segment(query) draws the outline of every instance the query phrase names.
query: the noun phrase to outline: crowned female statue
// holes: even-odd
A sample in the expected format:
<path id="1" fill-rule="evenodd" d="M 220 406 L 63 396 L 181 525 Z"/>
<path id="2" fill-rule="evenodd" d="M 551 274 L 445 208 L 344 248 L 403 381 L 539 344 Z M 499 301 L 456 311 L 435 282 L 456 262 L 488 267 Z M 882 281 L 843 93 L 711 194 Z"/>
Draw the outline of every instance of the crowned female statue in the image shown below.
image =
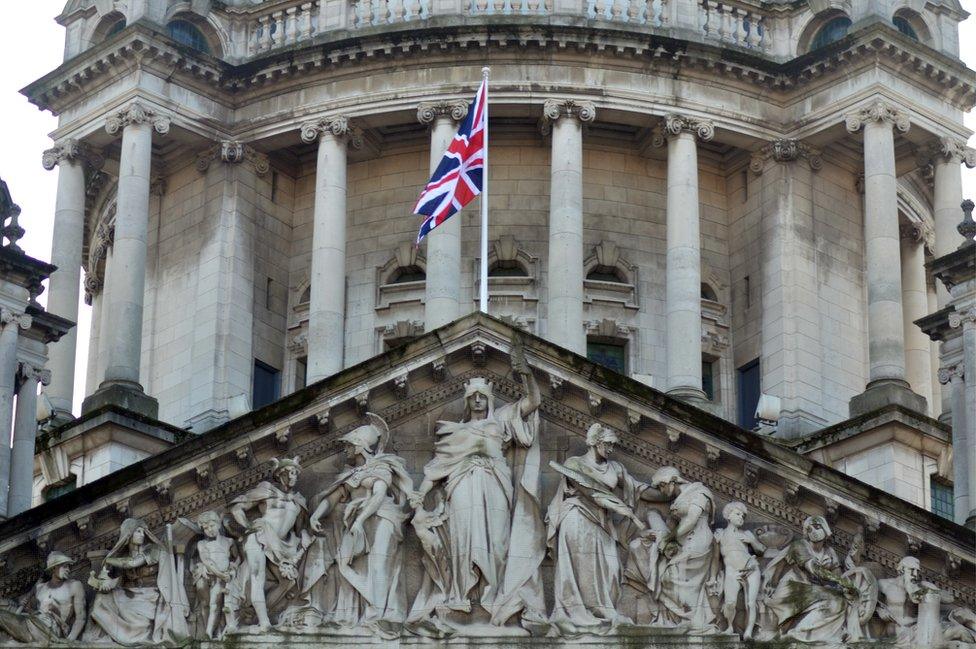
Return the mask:
<path id="1" fill-rule="evenodd" d="M 427 620 L 433 615 L 452 629 L 487 623 L 499 628 L 520 612 L 523 622 L 543 622 L 545 617 L 539 570 L 545 551 L 545 534 L 539 501 L 540 479 L 540 455 L 537 411 L 541 402 L 539 388 L 518 347 L 513 352 L 513 368 L 526 386 L 526 395 L 511 405 L 496 406 L 491 383 L 481 378 L 471 379 L 465 386 L 463 419 L 459 422 L 438 422 L 435 456 L 424 468 L 424 479 L 410 500 L 417 512 L 414 523 L 425 549 L 426 578 L 414 603 L 409 619 L 412 623 Z M 441 504 L 435 508 L 436 515 L 424 508 L 424 499 L 433 488 L 440 487 Z M 447 569 L 432 571 L 432 566 L 443 566 Z"/>

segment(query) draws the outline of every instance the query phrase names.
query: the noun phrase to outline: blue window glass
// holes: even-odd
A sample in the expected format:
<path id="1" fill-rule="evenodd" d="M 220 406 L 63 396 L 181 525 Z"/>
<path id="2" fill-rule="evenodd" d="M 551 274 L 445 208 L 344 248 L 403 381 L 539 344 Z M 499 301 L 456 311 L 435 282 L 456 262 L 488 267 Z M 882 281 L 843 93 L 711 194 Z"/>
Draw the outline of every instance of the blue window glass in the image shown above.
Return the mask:
<path id="1" fill-rule="evenodd" d="M 112 24 L 108 29 L 105 34 L 105 38 L 107 39 L 121 32 L 125 28 L 126 24 L 125 20 L 121 19 Z"/>
<path id="2" fill-rule="evenodd" d="M 915 30 L 907 19 L 902 16 L 895 16 L 893 19 L 893 24 L 900 32 L 913 39 L 918 41 L 918 36 Z"/>
<path id="3" fill-rule="evenodd" d="M 254 364 L 252 394 L 252 408 L 257 409 L 276 401 L 280 395 L 280 383 L 279 379 L 280 371 L 258 360 L 254 360 Z"/>
<path id="4" fill-rule="evenodd" d="M 760 396 L 760 363 L 757 359 L 737 369 L 738 407 L 738 425 L 748 430 L 754 429 L 757 424 L 755 413 Z"/>
<path id="5" fill-rule="evenodd" d="M 593 342 L 587 342 L 587 358 L 593 362 L 606 367 L 618 373 L 624 374 L 626 369 L 625 364 L 625 346 L 620 344 Z"/>
<path id="6" fill-rule="evenodd" d="M 200 30 L 190 22 L 183 20 L 174 20 L 168 24 L 167 28 L 169 36 L 177 42 L 207 54 L 210 54 L 210 48 L 206 39 Z"/>
<path id="7" fill-rule="evenodd" d="M 943 518 L 950 520 L 954 520 L 954 507 L 953 505 L 954 495 L 952 486 L 935 479 L 931 480 L 931 511 L 935 514 Z"/>
<path id="8" fill-rule="evenodd" d="M 847 16 L 839 16 L 827 22 L 817 33 L 811 45 L 810 50 L 812 51 L 820 48 L 844 38 L 847 34 L 852 22 Z"/>

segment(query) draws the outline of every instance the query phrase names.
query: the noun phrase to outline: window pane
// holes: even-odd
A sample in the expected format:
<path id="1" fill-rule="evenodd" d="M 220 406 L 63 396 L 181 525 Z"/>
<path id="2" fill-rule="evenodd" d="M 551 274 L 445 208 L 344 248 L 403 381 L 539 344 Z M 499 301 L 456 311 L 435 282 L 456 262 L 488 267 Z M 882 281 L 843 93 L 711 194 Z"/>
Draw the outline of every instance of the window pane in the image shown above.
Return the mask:
<path id="1" fill-rule="evenodd" d="M 303 356 L 296 360 L 296 390 L 306 387 L 307 375 L 307 357 Z"/>
<path id="2" fill-rule="evenodd" d="M 917 41 L 919 39 L 915 30 L 907 19 L 901 16 L 895 16 L 893 20 L 894 26 L 902 33 Z"/>
<path id="3" fill-rule="evenodd" d="M 206 39 L 197 27 L 190 23 L 184 20 L 174 20 L 167 26 L 169 35 L 174 40 L 182 44 L 205 53 L 210 53 L 210 49 Z"/>
<path id="4" fill-rule="evenodd" d="M 124 29 L 126 25 L 126 21 L 123 19 L 114 23 L 107 31 L 105 37 L 106 39 L 119 33 Z"/>
<path id="5" fill-rule="evenodd" d="M 755 411 L 760 397 L 760 369 L 759 360 L 757 359 L 737 369 L 738 405 L 738 423 L 741 427 L 751 430 L 756 427 Z"/>
<path id="6" fill-rule="evenodd" d="M 587 356 L 590 361 L 604 366 L 612 370 L 622 374 L 626 372 L 625 361 L 625 346 L 609 343 L 587 342 Z"/>
<path id="7" fill-rule="evenodd" d="M 844 38 L 852 24 L 851 20 L 845 16 L 841 16 L 833 19 L 826 23 L 819 31 L 814 39 L 810 49 L 815 50 Z"/>
<path id="8" fill-rule="evenodd" d="M 714 383 L 714 378 L 713 373 L 714 363 L 710 361 L 704 360 L 702 362 L 702 388 L 708 400 L 715 400 Z"/>
<path id="9" fill-rule="evenodd" d="M 931 480 L 931 511 L 935 514 L 949 520 L 954 520 L 954 509 L 953 505 L 954 495 L 953 487 L 937 480 Z"/>
<path id="10" fill-rule="evenodd" d="M 269 404 L 277 400 L 279 396 L 279 371 L 272 367 L 255 359 L 254 365 L 252 399 L 252 408 L 257 409 Z"/>

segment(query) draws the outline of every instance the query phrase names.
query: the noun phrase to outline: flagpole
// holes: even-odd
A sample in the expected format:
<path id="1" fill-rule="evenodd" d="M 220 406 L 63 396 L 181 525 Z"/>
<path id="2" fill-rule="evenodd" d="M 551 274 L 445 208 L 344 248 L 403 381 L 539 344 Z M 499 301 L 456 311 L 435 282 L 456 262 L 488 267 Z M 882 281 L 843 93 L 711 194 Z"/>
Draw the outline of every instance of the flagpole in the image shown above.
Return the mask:
<path id="1" fill-rule="evenodd" d="M 480 246 L 481 250 L 480 259 L 480 287 L 479 306 L 482 313 L 488 314 L 488 170 L 488 116 L 488 109 L 489 105 L 488 96 L 488 83 L 490 68 L 486 66 L 482 68 L 483 80 L 485 87 L 484 120 L 483 182 L 483 188 L 481 196 L 481 237 Z"/>

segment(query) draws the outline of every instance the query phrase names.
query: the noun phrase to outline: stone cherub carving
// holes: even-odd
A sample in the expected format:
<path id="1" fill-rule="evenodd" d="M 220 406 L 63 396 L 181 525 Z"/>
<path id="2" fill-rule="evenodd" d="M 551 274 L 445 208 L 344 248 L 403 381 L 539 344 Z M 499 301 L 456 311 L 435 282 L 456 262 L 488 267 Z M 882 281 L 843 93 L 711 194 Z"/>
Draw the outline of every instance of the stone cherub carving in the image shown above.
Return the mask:
<path id="1" fill-rule="evenodd" d="M 435 457 L 425 466 L 423 480 L 411 501 L 430 541 L 439 534 L 429 523 L 433 520 L 444 521 L 442 556 L 428 556 L 427 565 L 451 565 L 450 574 L 428 574 L 414 602 L 408 621 L 418 624 L 437 617 L 433 625 L 442 631 L 467 627 L 466 633 L 474 633 L 479 624 L 495 627 L 493 633 L 519 613 L 525 624 L 544 624 L 546 617 L 539 570 L 545 553 L 544 528 L 539 500 L 540 480 L 540 453 L 537 410 L 542 402 L 538 386 L 518 347 L 512 351 L 513 369 L 522 379 L 527 394 L 512 405 L 496 406 L 491 383 L 476 377 L 465 385 L 463 421 L 438 423 Z M 444 503 L 443 514 L 432 514 L 424 509 L 424 498 L 437 486 Z"/>
<path id="2" fill-rule="evenodd" d="M 723 507 L 723 516 L 728 523 L 727 527 L 717 530 L 714 535 L 722 562 L 723 575 L 720 580 L 723 599 L 722 613 L 727 622 L 726 633 L 734 633 L 734 623 L 740 591 L 743 595 L 747 618 L 742 635 L 744 639 L 752 638 L 758 612 L 758 601 L 762 577 L 758 559 L 767 549 L 751 531 L 742 529 L 747 511 L 747 507 L 743 502 L 733 501 Z M 750 552 L 750 547 L 755 553 Z"/>
<path id="3" fill-rule="evenodd" d="M 88 582 L 96 591 L 83 641 L 95 643 L 113 642 L 124 645 L 181 643 L 189 636 L 187 621 L 189 610 L 188 598 L 183 585 L 183 568 L 174 551 L 171 526 L 167 526 L 164 540 L 155 536 L 141 519 L 129 518 L 122 523 L 118 541 L 105 557 L 98 576 L 92 571 Z"/>
<path id="4" fill-rule="evenodd" d="M 222 517 L 216 512 L 206 511 L 197 516 L 193 521 L 183 518 L 178 520 L 202 538 L 196 542 L 195 555 L 190 565 L 190 572 L 195 591 L 199 619 L 204 620 L 204 633 L 211 639 L 219 637 L 218 626 L 223 616 L 224 630 L 231 631 L 237 628 L 237 612 L 241 598 L 237 576 L 240 557 L 235 541 L 224 534 Z"/>
<path id="5" fill-rule="evenodd" d="M 403 459 L 386 451 L 390 441 L 390 429 L 381 417 L 368 412 L 371 423 L 354 429 L 339 439 L 345 444 L 347 460 L 351 466 L 344 471 L 318 496 L 319 502 L 310 519 L 310 527 L 317 535 L 324 536 L 333 528 L 338 533 L 334 544 L 325 539 L 317 541 L 309 550 L 303 581 L 307 605 L 319 609 L 320 620 L 339 627 L 372 629 L 388 637 L 398 632 L 406 616 L 406 593 L 402 576 L 402 545 L 408 500 L 413 492 L 413 483 Z M 335 589 L 328 588 L 329 572 L 334 572 Z M 331 516 L 335 524 L 329 528 L 323 525 L 323 519 Z"/>
<path id="6" fill-rule="evenodd" d="M 547 538 L 550 551 L 555 559 L 554 607 L 549 621 L 561 633 L 608 632 L 620 624 L 633 624 L 632 620 L 620 612 L 617 605 L 622 577 L 622 562 L 617 547 L 620 543 L 614 516 L 628 519 L 641 532 L 645 525 L 635 512 L 639 500 L 658 501 L 663 499 L 656 490 L 632 477 L 622 464 L 608 459 L 618 438 L 611 429 L 594 422 L 587 432 L 586 441 L 589 448 L 585 455 L 570 458 L 563 464 L 549 463 L 563 477 L 547 512 Z"/>
<path id="7" fill-rule="evenodd" d="M 73 560 L 56 550 L 48 555 L 46 566 L 47 580 L 38 581 L 29 593 L 25 606 L 10 608 L 0 608 L 0 634 L 5 635 L 16 641 L 34 645 L 77 640 L 86 624 L 86 603 L 84 587 L 80 581 L 68 578 Z"/>
<path id="8" fill-rule="evenodd" d="M 306 498 L 295 490 L 301 467 L 297 458 L 273 461 L 272 473 L 277 485 L 267 481 L 262 482 L 248 492 L 234 499 L 231 504 L 231 513 L 234 519 L 245 531 L 243 546 L 244 562 L 241 567 L 239 582 L 244 599 L 251 605 L 257 618 L 257 631 L 264 632 L 271 628 L 269 611 L 281 603 L 298 587 L 300 563 L 311 539 L 304 527 L 307 516 Z M 256 510 L 258 514 L 256 518 L 248 520 L 248 512 Z M 274 582 L 268 590 L 268 577 Z"/>

